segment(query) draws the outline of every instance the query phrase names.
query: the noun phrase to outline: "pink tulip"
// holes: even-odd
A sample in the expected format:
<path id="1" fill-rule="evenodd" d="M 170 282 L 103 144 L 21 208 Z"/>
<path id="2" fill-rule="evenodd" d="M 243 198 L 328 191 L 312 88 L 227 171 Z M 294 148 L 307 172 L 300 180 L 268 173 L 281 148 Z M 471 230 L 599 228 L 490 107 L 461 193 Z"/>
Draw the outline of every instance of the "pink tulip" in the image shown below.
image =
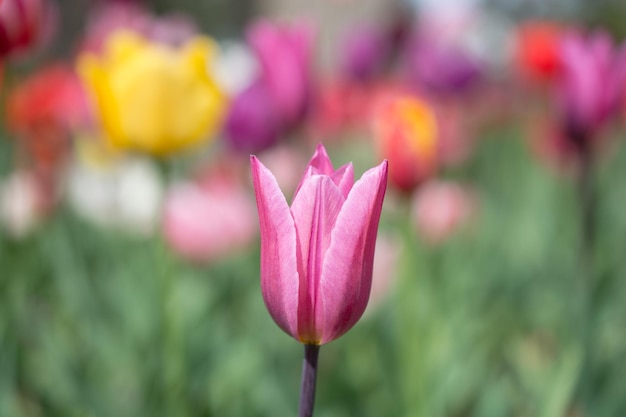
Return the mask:
<path id="1" fill-rule="evenodd" d="M 296 191 L 290 208 L 274 176 L 254 155 L 250 157 L 260 222 L 261 238 L 261 287 L 264 300 L 271 315 L 281 329 L 302 343 L 309 345 L 321 345 L 340 337 L 357 322 L 365 310 L 370 292 L 376 236 L 387 182 L 387 160 L 369 170 L 355 184 L 352 163 L 335 170 L 323 146 L 319 144 Z"/>
<path id="2" fill-rule="evenodd" d="M 584 142 L 592 140 L 598 132 L 615 114 L 619 109 L 623 89 L 626 84 L 626 49 L 622 46 L 616 46 L 608 34 L 601 31 L 588 36 L 578 33 L 573 33 L 563 39 L 560 52 L 562 72 L 557 85 L 557 104 L 562 114 L 562 122 L 566 135 L 577 144 L 585 146 Z"/>
<path id="3" fill-rule="evenodd" d="M 233 179 L 216 175 L 202 183 L 185 183 L 174 186 L 168 193 L 165 203 L 163 225 L 165 238 L 174 251 L 183 258 L 195 262 L 213 261 L 228 256 L 244 248 L 253 241 L 257 231 L 254 219 L 254 205 L 245 189 Z"/>
<path id="4" fill-rule="evenodd" d="M 284 122 L 288 127 L 299 121 L 306 113 L 312 89 L 312 77 L 311 62 L 315 31 L 313 27 L 304 22 L 297 22 L 290 25 L 278 25 L 266 20 L 260 20 L 255 22 L 248 28 L 246 33 L 248 42 L 259 59 L 261 80 L 268 88 Z"/>

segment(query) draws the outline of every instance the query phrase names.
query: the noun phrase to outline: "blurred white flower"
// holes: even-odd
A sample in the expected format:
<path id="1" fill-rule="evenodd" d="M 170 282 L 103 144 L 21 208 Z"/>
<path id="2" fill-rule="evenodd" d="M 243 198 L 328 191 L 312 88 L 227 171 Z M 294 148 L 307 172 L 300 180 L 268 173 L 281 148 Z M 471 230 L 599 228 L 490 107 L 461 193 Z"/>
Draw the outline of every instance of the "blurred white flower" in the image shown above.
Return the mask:
<path id="1" fill-rule="evenodd" d="M 258 65 L 256 59 L 248 47 L 242 43 L 233 41 L 220 43 L 220 50 L 212 64 L 211 72 L 220 87 L 230 96 L 234 96 L 250 85 L 255 78 L 258 72 Z"/>
<path id="2" fill-rule="evenodd" d="M 22 238 L 31 232 L 37 225 L 43 216 L 44 207 L 41 190 L 35 177 L 31 174 L 25 171 L 17 171 L 12 174 L 0 184 L 0 220 L 2 224 L 2 228 L 11 236 L 17 238 Z"/>
<path id="3" fill-rule="evenodd" d="M 154 232 L 160 212 L 163 190 L 158 171 L 153 163 L 145 159 L 133 158 L 129 158 L 101 165 L 77 162 L 70 168 L 67 180 L 67 197 L 70 204 L 79 215 L 86 219 L 104 227 L 114 227 L 144 235 L 148 235 Z"/>

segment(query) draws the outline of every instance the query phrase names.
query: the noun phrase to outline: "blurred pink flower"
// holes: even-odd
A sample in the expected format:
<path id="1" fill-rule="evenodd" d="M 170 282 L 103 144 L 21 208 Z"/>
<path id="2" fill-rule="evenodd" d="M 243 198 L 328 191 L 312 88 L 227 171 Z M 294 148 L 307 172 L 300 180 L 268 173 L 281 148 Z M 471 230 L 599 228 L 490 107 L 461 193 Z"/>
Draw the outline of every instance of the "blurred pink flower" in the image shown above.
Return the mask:
<path id="1" fill-rule="evenodd" d="M 313 135 L 323 141 L 327 140 L 332 136 L 342 136 L 346 129 L 357 127 L 368 127 L 372 104 L 377 96 L 377 86 L 373 85 L 358 83 L 340 79 L 327 81 L 321 84 L 317 92 L 316 100 L 308 121 L 308 128 Z"/>
<path id="2" fill-rule="evenodd" d="M 419 235 L 426 241 L 434 245 L 439 244 L 470 221 L 476 212 L 476 198 L 472 192 L 460 185 L 452 182 L 438 181 L 434 180 L 423 185 L 415 194 L 413 198 L 411 211 L 412 221 Z"/>
<path id="3" fill-rule="evenodd" d="M 561 66 L 562 70 L 557 83 L 557 105 L 561 113 L 562 123 L 565 135 L 578 147 L 585 147 L 618 110 L 626 82 L 626 49 L 622 47 L 616 47 L 609 35 L 604 32 L 595 32 L 588 36 L 577 33 L 571 33 L 563 39 L 560 51 Z"/>
<path id="4" fill-rule="evenodd" d="M 166 240 L 175 252 L 185 259 L 196 262 L 212 261 L 233 254 L 252 242 L 257 233 L 256 214 L 253 200 L 243 186 L 235 180 L 220 173 L 201 182 L 192 182 L 176 184 L 167 193 L 164 209 L 163 228 Z"/>
<path id="5" fill-rule="evenodd" d="M 468 159 L 473 150 L 475 140 L 472 129 L 468 120 L 469 112 L 463 105 L 456 105 L 451 102 L 445 102 L 435 106 L 435 111 L 438 123 L 438 153 L 442 165 L 451 166 L 459 165 Z"/>
<path id="6" fill-rule="evenodd" d="M 303 22 L 299 22 L 288 25 L 279 25 L 266 20 L 258 20 L 247 29 L 247 40 L 259 60 L 262 80 L 268 87 L 285 123 L 291 125 L 303 117 L 307 108 L 312 90 L 312 72 L 311 65 L 314 37 L 314 30 L 312 26 Z"/>
<path id="7" fill-rule="evenodd" d="M 365 310 L 370 293 L 376 237 L 387 181 L 387 161 L 369 170 L 355 183 L 352 165 L 348 164 L 335 170 L 323 146 L 319 145 L 306 170 L 290 206 L 283 195 L 274 176 L 255 156 L 250 157 L 261 230 L 261 287 L 265 303 L 273 319 L 281 329 L 301 343 L 319 345 L 335 340 L 355 325 Z"/>
<path id="8" fill-rule="evenodd" d="M 49 210 L 47 198 L 42 191 L 41 185 L 36 176 L 27 171 L 15 171 L 7 178 L 0 182 L 0 228 L 6 230 L 7 234 L 15 238 L 22 238 L 32 232 L 45 216 Z"/>
<path id="9" fill-rule="evenodd" d="M 259 72 L 250 85 L 233 98 L 225 125 L 226 139 L 232 148 L 242 153 L 259 152 L 272 146 L 304 120 L 311 101 L 312 85 L 311 57 L 313 44 L 313 32 L 312 27 L 300 22 L 289 26 L 275 24 L 263 19 L 252 24 L 247 31 L 247 40 L 259 63 Z"/>
<path id="10" fill-rule="evenodd" d="M 408 42 L 404 58 L 408 79 L 418 88 L 425 88 L 433 94 L 451 95 L 466 93 L 476 86 L 484 77 L 482 65 L 475 57 L 458 45 L 444 43 L 435 38 L 420 34 L 415 36 Z"/>
<path id="11" fill-rule="evenodd" d="M 392 49 L 392 44 L 387 31 L 380 27 L 363 25 L 351 29 L 344 38 L 339 53 L 340 70 L 342 75 L 346 78 L 353 81 L 362 82 L 372 81 L 376 77 L 381 75 L 391 55 Z"/>
<path id="12" fill-rule="evenodd" d="M 230 104 L 224 127 L 227 134 L 227 139 L 230 146 L 242 153 L 249 153 L 258 152 L 271 147 L 277 143 L 283 128 L 283 124 L 271 94 L 265 83 L 256 80 L 248 87 L 235 96 Z"/>
<path id="13" fill-rule="evenodd" d="M 53 22 L 51 5 L 45 0 L 2 0 L 0 3 L 0 58 L 4 57 L 10 54 L 18 53 L 31 47 L 40 41 L 47 34 L 51 31 Z"/>

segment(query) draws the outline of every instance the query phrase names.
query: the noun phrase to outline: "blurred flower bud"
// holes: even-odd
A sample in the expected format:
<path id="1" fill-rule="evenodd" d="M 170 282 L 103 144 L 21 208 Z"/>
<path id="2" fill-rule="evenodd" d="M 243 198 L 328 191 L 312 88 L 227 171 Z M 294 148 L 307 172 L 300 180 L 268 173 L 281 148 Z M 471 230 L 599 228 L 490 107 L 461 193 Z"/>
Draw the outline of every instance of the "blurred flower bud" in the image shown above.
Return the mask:
<path id="1" fill-rule="evenodd" d="M 617 48 L 607 33 L 597 32 L 587 36 L 573 32 L 563 39 L 559 50 L 562 72 L 557 82 L 557 104 L 561 114 L 563 128 L 566 135 L 580 149 L 586 148 L 588 144 L 612 117 L 617 113 L 626 82 L 626 51 L 623 47 Z"/>
<path id="2" fill-rule="evenodd" d="M 77 77 L 71 69 L 61 64 L 57 64 L 47 67 L 43 67 L 34 74 L 16 84 L 9 92 L 6 104 L 7 129 L 17 140 L 20 164 L 25 164 L 37 177 L 50 201 L 56 200 L 57 180 L 63 169 L 70 150 L 70 134 L 72 129 L 89 124 L 90 118 L 84 92 Z"/>
<path id="3" fill-rule="evenodd" d="M 260 78 L 267 87 L 275 102 L 276 106 L 280 113 L 281 118 L 288 127 L 303 118 L 308 107 L 312 90 L 312 80 L 311 63 L 314 35 L 314 31 L 311 26 L 301 22 L 290 25 L 278 25 L 266 20 L 258 20 L 247 29 L 247 40 L 259 60 L 260 68 Z"/>
<path id="4" fill-rule="evenodd" d="M 425 88 L 436 94 L 456 94 L 465 92 L 476 85 L 482 77 L 482 71 L 480 65 L 472 55 L 455 44 L 447 44 L 428 37 L 415 37 L 408 45 L 405 60 L 409 79 L 418 88 Z"/>
<path id="5" fill-rule="evenodd" d="M 442 242 L 469 221 L 475 213 L 476 207 L 475 197 L 472 193 L 458 184 L 441 181 L 434 181 L 425 184 L 416 192 L 412 204 L 412 221 L 419 235 L 428 242 L 434 245 Z"/>
<path id="6" fill-rule="evenodd" d="M 225 122 L 226 141 L 230 144 L 232 148 L 243 153 L 259 152 L 272 146 L 277 143 L 282 127 L 279 114 L 271 95 L 265 84 L 257 81 L 251 85 L 232 100 Z"/>
<path id="7" fill-rule="evenodd" d="M 10 54 L 18 53 L 33 46 L 50 26 L 49 5 L 45 0 L 2 0 L 0 3 L 0 58 L 4 57 Z"/>
<path id="8" fill-rule="evenodd" d="M 339 52 L 340 68 L 343 75 L 350 80 L 362 82 L 371 80 L 382 73 L 391 53 L 391 47 L 388 35 L 383 29 L 372 26 L 363 26 L 353 29 L 346 36 Z"/>
<path id="9" fill-rule="evenodd" d="M 438 165 L 438 129 L 436 115 L 430 106 L 424 101 L 408 95 L 400 95 L 384 100 L 375 112 L 374 121 L 374 132 L 381 157 L 389 160 L 389 180 L 394 186 L 403 191 L 409 192 L 435 172 Z"/>
<path id="10" fill-rule="evenodd" d="M 520 26 L 517 32 L 516 45 L 516 58 L 522 74 L 532 80 L 547 82 L 553 80 L 557 75 L 560 69 L 559 45 L 562 37 L 565 35 L 565 28 L 556 22 L 544 21 L 530 21 Z"/>
<path id="11" fill-rule="evenodd" d="M 194 262 L 212 261 L 236 252 L 252 242 L 257 233 L 256 214 L 254 202 L 243 186 L 228 178 L 218 175 L 201 184 L 197 183 L 183 183 L 175 185 L 168 191 L 165 202 L 163 224 L 165 238 L 174 251 L 184 258 Z"/>

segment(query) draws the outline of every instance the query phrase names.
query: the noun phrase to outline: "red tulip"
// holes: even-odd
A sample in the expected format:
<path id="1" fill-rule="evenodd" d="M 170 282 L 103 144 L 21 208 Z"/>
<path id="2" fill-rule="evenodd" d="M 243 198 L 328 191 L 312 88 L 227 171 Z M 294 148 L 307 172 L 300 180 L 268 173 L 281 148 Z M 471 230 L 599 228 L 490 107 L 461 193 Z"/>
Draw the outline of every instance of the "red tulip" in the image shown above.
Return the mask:
<path id="1" fill-rule="evenodd" d="M 4 0 L 0 2 L 0 57 L 2 57 L 31 46 L 38 41 L 43 30 L 48 22 L 46 4 L 44 0 Z"/>
<path id="2" fill-rule="evenodd" d="M 522 25 L 519 29 L 516 40 L 516 54 L 517 62 L 524 75 L 533 80 L 544 82 L 553 80 L 558 74 L 560 67 L 559 46 L 562 39 L 566 32 L 566 28 L 556 22 L 544 21 L 532 21 Z"/>
<path id="3" fill-rule="evenodd" d="M 261 238 L 261 286 L 264 300 L 271 315 L 280 328 L 299 341 L 308 345 L 319 345 L 327 343 L 343 335 L 359 320 L 368 302 L 372 278 L 374 251 L 377 232 L 387 180 L 387 161 L 366 172 L 358 182 L 354 183 L 352 163 L 335 170 L 323 146 L 319 145 L 295 194 L 290 208 L 274 176 L 255 156 L 250 157 L 260 222 Z"/>

